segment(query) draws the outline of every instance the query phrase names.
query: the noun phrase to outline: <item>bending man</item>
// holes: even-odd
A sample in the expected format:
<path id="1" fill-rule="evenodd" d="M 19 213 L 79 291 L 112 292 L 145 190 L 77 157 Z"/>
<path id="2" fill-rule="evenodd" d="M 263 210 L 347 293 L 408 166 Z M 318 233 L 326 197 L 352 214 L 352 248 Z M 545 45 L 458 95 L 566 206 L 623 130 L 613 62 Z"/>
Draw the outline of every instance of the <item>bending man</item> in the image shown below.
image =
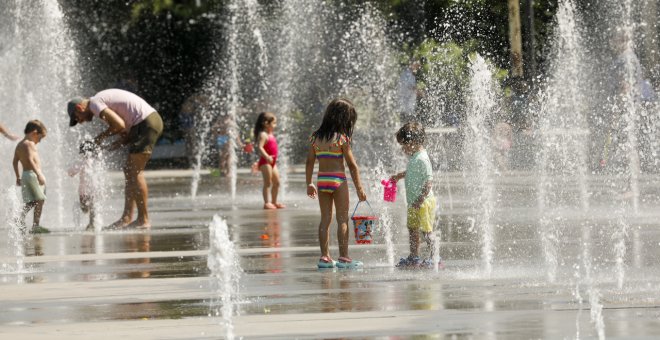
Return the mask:
<path id="1" fill-rule="evenodd" d="M 106 89 L 89 98 L 74 98 L 68 102 L 67 108 L 70 119 L 70 126 L 74 126 L 78 123 L 90 122 L 94 117 L 98 117 L 108 125 L 107 129 L 95 137 L 94 141 L 99 145 L 107 138 L 114 135 L 119 135 L 118 139 L 109 146 L 112 151 L 122 145 L 129 145 L 129 154 L 124 168 L 125 184 L 125 201 L 124 210 L 120 219 L 107 228 L 113 229 L 130 227 L 143 228 L 151 228 L 147 207 L 148 189 L 143 171 L 151 156 L 153 148 L 163 129 L 163 122 L 156 110 L 140 97 L 130 92 L 117 89 Z M 134 207 L 137 206 L 137 219 L 132 222 Z"/>

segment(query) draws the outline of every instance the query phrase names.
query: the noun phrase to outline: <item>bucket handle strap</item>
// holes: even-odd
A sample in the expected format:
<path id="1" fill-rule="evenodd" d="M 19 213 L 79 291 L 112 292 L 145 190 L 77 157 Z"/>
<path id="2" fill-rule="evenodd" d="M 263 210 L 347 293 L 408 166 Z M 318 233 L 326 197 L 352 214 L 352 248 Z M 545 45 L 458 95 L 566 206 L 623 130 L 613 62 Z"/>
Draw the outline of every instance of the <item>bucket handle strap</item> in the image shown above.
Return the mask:
<path id="1" fill-rule="evenodd" d="M 372 208 L 367 200 L 363 201 L 359 201 L 356 205 L 354 210 L 351 216 L 352 217 L 354 217 L 358 207 L 359 207 L 360 203 L 365 202 L 369 208 L 373 215 L 374 211 L 373 208 Z"/>

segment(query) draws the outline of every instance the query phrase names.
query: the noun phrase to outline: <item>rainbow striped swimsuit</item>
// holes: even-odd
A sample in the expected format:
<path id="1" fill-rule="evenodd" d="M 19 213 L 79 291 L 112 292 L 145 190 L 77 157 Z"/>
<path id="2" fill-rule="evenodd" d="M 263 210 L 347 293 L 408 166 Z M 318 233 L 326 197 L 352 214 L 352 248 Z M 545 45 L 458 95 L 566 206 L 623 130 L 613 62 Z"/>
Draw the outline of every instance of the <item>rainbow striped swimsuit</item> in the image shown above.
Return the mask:
<path id="1" fill-rule="evenodd" d="M 346 175 L 342 172 L 319 172 L 317 185 L 319 192 L 323 192 L 332 194 L 338 188 L 346 181 Z M 315 150 L 316 159 L 334 159 L 341 160 L 343 157 L 343 153 L 341 146 L 345 143 L 350 142 L 350 138 L 343 134 L 339 134 L 336 141 L 330 145 L 334 148 L 338 148 L 337 152 L 328 150 L 322 152 L 316 144 L 314 135 L 309 139 Z"/>
<path id="2" fill-rule="evenodd" d="M 319 192 L 332 193 L 342 184 L 346 181 L 346 174 L 339 172 L 318 172 L 318 180 L 317 184 Z"/>
<path id="3" fill-rule="evenodd" d="M 315 152 L 316 158 L 335 159 L 339 159 L 343 158 L 343 153 L 340 148 L 339 152 L 327 151 L 320 151 L 316 150 Z"/>

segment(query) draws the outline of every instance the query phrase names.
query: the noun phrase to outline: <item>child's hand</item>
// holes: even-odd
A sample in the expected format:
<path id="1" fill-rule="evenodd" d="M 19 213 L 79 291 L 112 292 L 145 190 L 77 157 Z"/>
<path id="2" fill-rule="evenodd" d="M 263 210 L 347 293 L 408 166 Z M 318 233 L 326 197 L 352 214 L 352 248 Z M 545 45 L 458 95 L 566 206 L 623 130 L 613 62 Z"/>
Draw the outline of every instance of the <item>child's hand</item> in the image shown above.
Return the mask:
<path id="1" fill-rule="evenodd" d="M 315 199 L 317 195 L 317 190 L 314 184 L 309 184 L 307 187 L 307 194 L 310 198 Z"/>
<path id="2" fill-rule="evenodd" d="M 405 177 L 405 172 L 401 172 L 403 173 L 398 173 L 390 177 L 390 181 L 394 182 L 392 183 L 397 183 L 400 179 Z"/>
<path id="3" fill-rule="evenodd" d="M 22 179 L 18 178 L 16 180 L 16 186 L 21 186 L 21 180 Z"/>
<path id="4" fill-rule="evenodd" d="M 255 175 L 259 173 L 259 169 L 258 162 L 254 162 L 251 166 L 251 171 L 253 175 Z"/>
<path id="5" fill-rule="evenodd" d="M 365 193 L 364 189 L 360 187 L 361 188 L 357 188 L 357 192 L 359 200 L 360 201 L 366 201 L 367 199 L 366 193 Z"/>
<path id="6" fill-rule="evenodd" d="M 273 157 L 269 155 L 267 155 L 265 159 L 266 159 L 269 164 L 272 164 L 273 162 Z"/>
<path id="7" fill-rule="evenodd" d="M 37 176 L 38 182 L 41 186 L 44 186 L 46 184 L 45 179 L 43 176 Z"/>

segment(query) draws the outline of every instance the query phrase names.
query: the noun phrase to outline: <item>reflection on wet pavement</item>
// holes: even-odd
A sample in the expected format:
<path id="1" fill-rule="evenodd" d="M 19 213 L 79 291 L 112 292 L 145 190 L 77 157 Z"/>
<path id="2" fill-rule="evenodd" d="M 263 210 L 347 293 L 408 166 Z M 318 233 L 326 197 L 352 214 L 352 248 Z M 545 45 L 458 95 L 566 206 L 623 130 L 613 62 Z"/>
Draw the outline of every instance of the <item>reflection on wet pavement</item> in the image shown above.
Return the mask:
<path id="1" fill-rule="evenodd" d="M 289 210 L 265 211 L 256 208 L 260 196 L 248 186 L 236 203 L 219 194 L 204 195 L 196 201 L 170 194 L 185 191 L 186 182 L 152 186 L 154 228 L 150 231 L 135 230 L 91 232 L 66 230 L 27 238 L 24 244 L 24 267 L 18 268 L 10 245 L 1 244 L 0 295 L 0 335 L 4 327 L 25 325 L 40 326 L 70 324 L 81 329 L 95 322 L 192 320 L 208 318 L 210 295 L 206 258 L 209 245 L 208 224 L 215 213 L 227 219 L 231 238 L 237 246 L 243 272 L 236 334 L 261 336 L 250 322 L 292 322 L 294 326 L 278 328 L 277 337 L 308 336 L 286 316 L 318 323 L 317 332 L 327 338 L 374 337 L 437 338 L 442 335 L 453 338 L 557 338 L 592 337 L 596 334 L 590 319 L 589 289 L 598 289 L 608 336 L 660 334 L 660 293 L 660 267 L 658 261 L 660 238 L 660 219 L 650 211 L 630 220 L 631 230 L 627 241 L 625 285 L 617 289 L 612 232 L 617 226 L 605 208 L 595 215 L 564 213 L 556 225 L 558 229 L 556 281 L 548 282 L 545 252 L 540 243 L 538 215 L 524 207 L 530 198 L 518 189 L 520 204 L 506 203 L 510 206 L 493 219 L 496 250 L 491 277 L 483 275 L 479 232 L 472 226 L 469 212 L 454 191 L 454 210 L 441 213 L 441 253 L 447 269 L 439 271 L 398 270 L 389 265 L 382 233 L 378 234 L 374 245 L 351 245 L 351 256 L 366 263 L 360 270 L 319 270 L 314 266 L 319 251 L 316 237 L 318 220 L 317 203 L 297 194 L 288 195 Z M 407 234 L 401 220 L 394 219 L 394 254 L 405 254 Z M 341 319 L 367 324 L 362 332 L 330 330 L 321 324 L 342 325 Z M 585 249 L 589 249 L 592 282 L 586 282 L 582 268 Z M 403 207 L 397 206 L 394 215 L 402 215 Z"/>

